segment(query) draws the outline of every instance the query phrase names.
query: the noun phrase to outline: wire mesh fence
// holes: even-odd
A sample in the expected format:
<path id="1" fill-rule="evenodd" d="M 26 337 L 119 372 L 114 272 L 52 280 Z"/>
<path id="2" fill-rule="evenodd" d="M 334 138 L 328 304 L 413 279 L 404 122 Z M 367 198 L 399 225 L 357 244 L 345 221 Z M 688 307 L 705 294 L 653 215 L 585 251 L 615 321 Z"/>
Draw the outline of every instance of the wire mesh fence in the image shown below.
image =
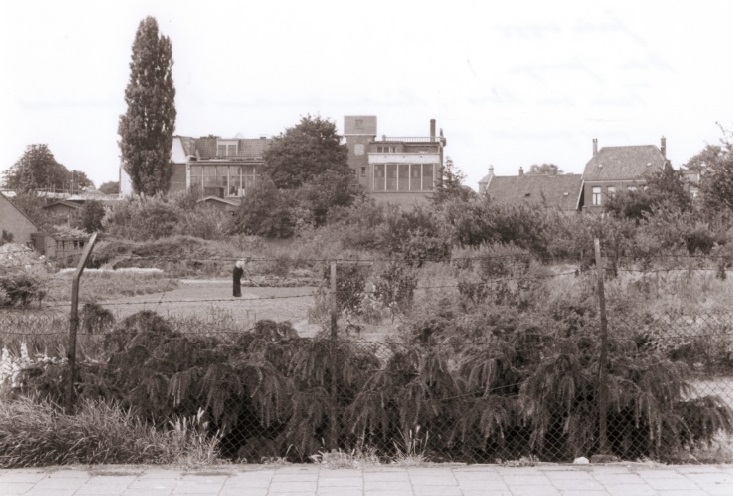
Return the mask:
<path id="1" fill-rule="evenodd" d="M 413 457 L 435 461 L 492 462 L 529 457 L 549 461 L 567 461 L 599 452 L 599 388 L 607 388 L 606 430 L 609 452 L 623 459 L 666 458 L 730 431 L 733 416 L 733 314 L 609 314 L 608 374 L 606 384 L 598 384 L 600 351 L 597 325 L 574 329 L 490 327 L 468 339 L 421 335 L 369 342 L 344 335 L 301 338 L 290 324 L 259 320 L 254 327 L 232 328 L 164 318 L 146 310 L 116 323 L 106 320 L 82 330 L 78 337 L 76 395 L 116 401 L 147 420 L 164 424 L 174 417 L 198 417 L 201 429 L 219 438 L 222 457 L 255 463 L 275 459 L 306 461 L 319 452 L 339 449 L 346 453 L 371 452 L 382 458 Z M 16 388 L 32 387 L 51 398 L 62 398 L 68 322 L 63 318 L 16 313 L 0 316 L 3 378 Z"/>

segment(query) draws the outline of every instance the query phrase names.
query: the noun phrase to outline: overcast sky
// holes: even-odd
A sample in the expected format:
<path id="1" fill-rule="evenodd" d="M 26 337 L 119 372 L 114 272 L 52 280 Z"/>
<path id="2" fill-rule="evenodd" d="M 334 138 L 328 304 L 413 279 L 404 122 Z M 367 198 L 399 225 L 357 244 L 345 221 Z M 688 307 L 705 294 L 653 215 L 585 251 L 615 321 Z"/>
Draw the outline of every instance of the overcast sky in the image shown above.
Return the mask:
<path id="1" fill-rule="evenodd" d="M 149 1 L 101 2 L 27 0 L 0 4 L 0 171 L 14 165 L 29 144 L 45 143 L 66 168 L 83 170 L 98 185 L 119 177 L 118 119 L 126 111 L 123 95 L 128 81 L 132 42 L 141 19 L 152 14 L 173 46 L 177 117 L 174 134 L 197 137 L 207 135 L 256 137 L 277 135 L 309 113 L 334 120 L 342 133 L 344 115 L 377 115 L 378 136 L 426 136 L 433 117 L 449 142 L 446 151 L 474 189 L 493 163 L 497 174 L 512 174 L 535 163 L 554 163 L 566 172 L 581 172 L 592 151 L 592 138 L 598 138 L 600 146 L 655 144 L 667 136 L 668 156 L 677 168 L 708 143 L 717 144 L 722 134 L 716 123 L 733 130 L 733 66 L 729 56 L 733 41 L 733 2 L 723 0 L 686 2 L 638 1 L 380 1 Z"/>

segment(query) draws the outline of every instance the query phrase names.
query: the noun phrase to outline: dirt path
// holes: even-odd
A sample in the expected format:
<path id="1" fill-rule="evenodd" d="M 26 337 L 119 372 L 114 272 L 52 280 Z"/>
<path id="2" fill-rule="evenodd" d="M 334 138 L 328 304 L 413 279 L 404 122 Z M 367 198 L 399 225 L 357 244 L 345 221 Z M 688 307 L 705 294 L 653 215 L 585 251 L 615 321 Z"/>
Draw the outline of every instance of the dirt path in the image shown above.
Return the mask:
<path id="1" fill-rule="evenodd" d="M 232 298 L 232 280 L 218 279 L 216 280 L 181 280 L 178 288 L 171 291 L 107 300 L 100 304 L 111 310 L 118 320 L 142 310 L 152 310 L 164 317 L 195 317 L 199 319 L 213 321 L 229 317 L 233 318 L 237 323 L 251 325 L 257 320 L 268 319 L 278 321 L 290 321 L 303 337 L 313 336 L 321 328 L 317 325 L 308 324 L 308 310 L 313 307 L 316 288 L 310 287 L 289 288 L 261 287 L 242 287 L 242 298 Z"/>

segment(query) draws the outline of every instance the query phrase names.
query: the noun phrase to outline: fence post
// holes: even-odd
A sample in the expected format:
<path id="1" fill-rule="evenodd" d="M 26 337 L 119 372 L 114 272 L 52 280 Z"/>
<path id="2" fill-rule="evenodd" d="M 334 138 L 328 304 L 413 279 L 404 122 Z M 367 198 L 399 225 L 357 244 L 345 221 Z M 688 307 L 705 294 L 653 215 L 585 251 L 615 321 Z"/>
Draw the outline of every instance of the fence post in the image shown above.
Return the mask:
<path id="1" fill-rule="evenodd" d="M 68 414 L 72 414 L 74 409 L 74 382 L 76 363 L 76 348 L 78 324 L 79 282 L 84 270 L 85 265 L 93 249 L 98 234 L 95 231 L 90 237 L 84 249 L 72 280 L 72 288 L 70 318 L 68 350 L 67 352 L 69 375 L 67 387 L 66 403 L 65 407 Z"/>
<path id="2" fill-rule="evenodd" d="M 332 294 L 331 323 L 331 335 L 330 352 L 331 368 L 331 392 L 331 416 L 329 442 L 329 450 L 336 450 L 338 447 L 339 427 L 338 384 L 337 378 L 338 376 L 337 365 L 338 367 L 337 352 L 338 327 L 337 329 L 338 315 L 337 282 L 337 262 L 331 262 L 331 290 Z"/>
<path id="3" fill-rule="evenodd" d="M 330 267 L 331 273 L 331 291 L 332 295 L 331 306 L 331 339 L 337 339 L 338 306 L 337 291 L 337 262 L 332 262 Z"/>
<path id="4" fill-rule="evenodd" d="M 598 404 L 599 426 L 599 454 L 608 454 L 607 441 L 607 357 L 608 353 L 607 322 L 604 287 L 604 268 L 601 253 L 600 240 L 596 237 L 594 241 L 597 276 L 597 281 L 600 321 L 601 339 L 598 385 Z"/>

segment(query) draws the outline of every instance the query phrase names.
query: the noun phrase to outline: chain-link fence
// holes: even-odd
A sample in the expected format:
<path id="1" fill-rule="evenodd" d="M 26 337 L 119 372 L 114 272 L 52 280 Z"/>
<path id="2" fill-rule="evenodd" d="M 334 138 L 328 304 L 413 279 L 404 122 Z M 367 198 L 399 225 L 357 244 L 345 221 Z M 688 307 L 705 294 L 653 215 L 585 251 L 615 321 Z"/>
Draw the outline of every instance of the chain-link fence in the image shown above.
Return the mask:
<path id="1" fill-rule="evenodd" d="M 469 339 L 427 332 L 369 342 L 338 335 L 301 339 L 289 324 L 261 320 L 251 329 L 221 329 L 167 320 L 147 310 L 115 324 L 110 320 L 83 321 L 78 339 L 76 395 L 113 400 L 151 422 L 164 425 L 174 418 L 198 416 L 200 428 L 220 438 L 222 457 L 252 462 L 278 458 L 307 462 L 313 454 L 330 450 L 357 453 L 369 452 L 384 459 L 415 457 L 437 461 L 491 462 L 529 457 L 550 461 L 566 461 L 600 452 L 599 392 L 605 386 L 607 451 L 623 459 L 665 459 L 715 438 L 731 428 L 733 403 L 733 314 L 682 315 L 608 314 L 607 381 L 599 385 L 601 351 L 597 325 L 516 327 L 487 320 L 484 332 Z M 56 400 L 64 396 L 64 360 L 66 353 L 68 322 L 58 317 L 32 317 L 19 313 L 2 316 L 0 324 L 3 353 L 0 371 L 13 387 L 31 387 Z"/>

